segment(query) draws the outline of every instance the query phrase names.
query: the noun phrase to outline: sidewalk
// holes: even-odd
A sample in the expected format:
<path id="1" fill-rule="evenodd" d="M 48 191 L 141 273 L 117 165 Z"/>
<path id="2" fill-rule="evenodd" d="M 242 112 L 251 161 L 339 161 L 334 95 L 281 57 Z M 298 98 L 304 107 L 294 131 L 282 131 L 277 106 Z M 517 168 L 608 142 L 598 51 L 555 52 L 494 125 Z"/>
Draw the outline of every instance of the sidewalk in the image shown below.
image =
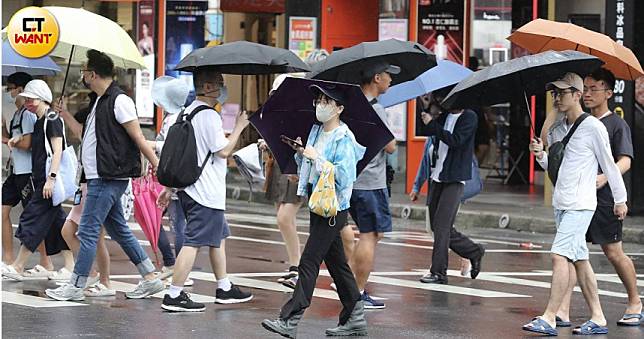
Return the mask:
<path id="1" fill-rule="evenodd" d="M 548 234 L 555 234 L 554 216 L 552 208 L 543 205 L 543 187 L 538 187 L 531 192 L 529 187 L 513 187 L 489 181 L 480 194 L 461 206 L 455 223 L 460 229 L 475 228 L 509 229 L 524 232 L 532 232 Z M 396 193 L 391 196 L 390 203 L 392 215 L 397 218 L 426 221 L 426 196 L 421 196 L 416 203 L 412 203 L 406 194 Z M 625 219 L 623 234 L 624 242 L 644 244 L 644 216 L 630 216 Z M 249 186 L 234 169 L 228 172 L 227 183 L 227 198 L 249 201 Z M 263 192 L 253 192 L 252 201 L 269 204 L 270 202 L 265 199 Z M 394 183 L 393 192 L 404 192 L 403 183 Z"/>

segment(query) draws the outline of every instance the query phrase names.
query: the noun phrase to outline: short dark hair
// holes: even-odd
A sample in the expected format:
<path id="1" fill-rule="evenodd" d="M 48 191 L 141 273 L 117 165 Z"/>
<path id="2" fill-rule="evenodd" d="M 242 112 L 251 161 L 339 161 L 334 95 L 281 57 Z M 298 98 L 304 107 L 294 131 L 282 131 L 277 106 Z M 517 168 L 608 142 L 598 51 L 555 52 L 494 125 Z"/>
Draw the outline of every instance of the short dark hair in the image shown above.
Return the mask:
<path id="1" fill-rule="evenodd" d="M 613 91 L 615 85 L 616 79 L 614 75 L 611 71 L 603 67 L 596 70 L 587 76 L 597 81 L 604 81 L 608 88 L 606 89 Z"/>
<path id="2" fill-rule="evenodd" d="M 32 76 L 24 72 L 17 72 L 12 74 L 7 77 L 7 83 L 9 83 L 15 85 L 16 87 L 20 87 L 24 88 L 33 78 Z"/>
<path id="3" fill-rule="evenodd" d="M 193 84 L 197 93 L 198 93 L 205 83 L 215 83 L 214 78 L 221 77 L 221 73 L 211 68 L 206 67 L 204 68 L 197 68 L 193 73 Z M 223 77 L 222 80 L 223 82 Z"/>
<path id="4" fill-rule="evenodd" d="M 112 77 L 114 73 L 114 64 L 111 58 L 106 54 L 102 52 L 93 49 L 89 49 L 86 54 L 87 58 L 87 68 L 92 71 L 93 71 L 101 77 L 104 78 Z"/>

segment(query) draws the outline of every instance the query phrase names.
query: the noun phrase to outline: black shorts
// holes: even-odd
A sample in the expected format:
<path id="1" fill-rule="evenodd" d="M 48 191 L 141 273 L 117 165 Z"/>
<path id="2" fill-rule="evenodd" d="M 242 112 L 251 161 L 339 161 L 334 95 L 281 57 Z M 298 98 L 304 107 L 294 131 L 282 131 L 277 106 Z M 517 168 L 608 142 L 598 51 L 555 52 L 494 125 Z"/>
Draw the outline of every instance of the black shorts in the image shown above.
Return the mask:
<path id="1" fill-rule="evenodd" d="M 2 205 L 15 207 L 18 203 L 22 203 L 23 209 L 31 199 L 31 195 L 33 191 L 33 186 L 31 180 L 31 174 L 10 174 L 2 185 Z"/>
<path id="2" fill-rule="evenodd" d="M 586 235 L 586 241 L 601 245 L 622 241 L 622 236 L 623 222 L 614 214 L 612 206 L 597 206 Z"/>

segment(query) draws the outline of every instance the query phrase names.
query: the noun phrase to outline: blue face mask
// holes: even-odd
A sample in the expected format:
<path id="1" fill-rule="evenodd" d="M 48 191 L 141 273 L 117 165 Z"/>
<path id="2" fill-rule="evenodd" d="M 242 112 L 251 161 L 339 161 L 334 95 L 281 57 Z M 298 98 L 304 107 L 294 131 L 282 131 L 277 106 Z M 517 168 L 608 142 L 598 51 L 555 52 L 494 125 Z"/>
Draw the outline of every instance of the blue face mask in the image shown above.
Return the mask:
<path id="1" fill-rule="evenodd" d="M 218 98 L 217 99 L 218 102 L 223 105 L 226 101 L 228 96 L 227 89 L 227 88 L 224 84 L 224 86 L 222 86 L 220 90 L 220 94 Z"/>

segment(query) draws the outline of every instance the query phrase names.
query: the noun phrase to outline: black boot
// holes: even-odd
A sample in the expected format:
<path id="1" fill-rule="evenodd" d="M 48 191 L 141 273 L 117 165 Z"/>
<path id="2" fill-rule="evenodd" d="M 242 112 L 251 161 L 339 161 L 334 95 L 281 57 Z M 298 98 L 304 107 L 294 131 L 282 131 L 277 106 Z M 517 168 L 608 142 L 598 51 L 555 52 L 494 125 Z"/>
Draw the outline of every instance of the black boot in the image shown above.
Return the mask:
<path id="1" fill-rule="evenodd" d="M 301 313 L 300 315 L 295 315 L 287 319 L 283 319 L 279 318 L 275 320 L 266 319 L 261 323 L 263 327 L 269 331 L 279 334 L 285 337 L 295 339 L 297 331 L 297 325 L 302 317 Z"/>
<path id="2" fill-rule="evenodd" d="M 345 324 L 339 326 L 334 328 L 328 329 L 325 332 L 327 336 L 367 336 L 367 324 L 364 313 L 364 306 L 363 301 L 358 301 L 355 306 L 349 318 Z"/>

